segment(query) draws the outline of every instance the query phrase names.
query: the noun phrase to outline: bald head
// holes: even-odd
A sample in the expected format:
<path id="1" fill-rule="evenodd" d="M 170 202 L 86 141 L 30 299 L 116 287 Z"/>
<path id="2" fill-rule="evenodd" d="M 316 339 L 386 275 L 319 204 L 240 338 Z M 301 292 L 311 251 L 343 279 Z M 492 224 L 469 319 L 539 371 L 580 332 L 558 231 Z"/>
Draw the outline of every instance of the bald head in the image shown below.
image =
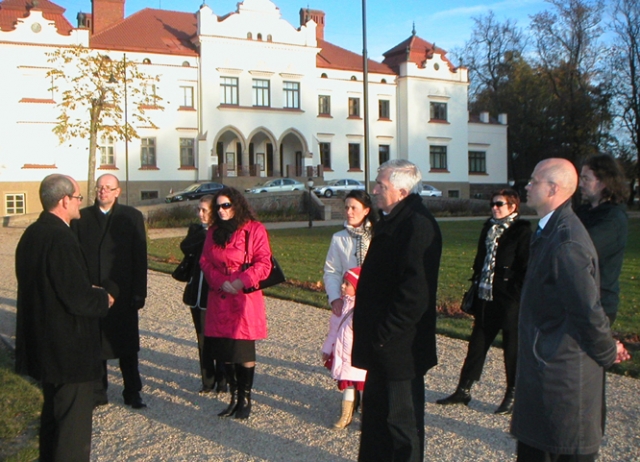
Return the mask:
<path id="1" fill-rule="evenodd" d="M 527 203 L 536 210 L 539 216 L 544 216 L 557 208 L 571 197 L 575 193 L 578 183 L 578 174 L 573 164 L 569 161 L 565 159 L 555 158 L 549 158 L 538 163 L 533 172 L 529 183 L 526 187 L 527 193 Z"/>
<path id="2" fill-rule="evenodd" d="M 100 208 L 106 212 L 112 208 L 120 194 L 119 180 L 113 174 L 103 174 L 96 180 L 96 199 Z"/>

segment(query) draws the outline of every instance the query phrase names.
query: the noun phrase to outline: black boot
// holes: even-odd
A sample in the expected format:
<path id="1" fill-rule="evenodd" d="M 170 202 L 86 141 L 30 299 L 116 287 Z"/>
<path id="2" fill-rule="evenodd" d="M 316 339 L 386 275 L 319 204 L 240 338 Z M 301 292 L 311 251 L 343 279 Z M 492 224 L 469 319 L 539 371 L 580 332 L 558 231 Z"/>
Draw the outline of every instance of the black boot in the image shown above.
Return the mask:
<path id="1" fill-rule="evenodd" d="M 437 400 L 436 403 L 443 405 L 457 404 L 461 403 L 467 406 L 471 399 L 470 390 L 474 381 L 469 379 L 461 379 L 459 384 L 455 392 L 451 395 L 445 398 Z"/>
<path id="2" fill-rule="evenodd" d="M 215 368 L 215 389 L 216 393 L 226 393 L 228 390 L 228 386 L 225 372 L 224 371 L 224 364 L 220 361 L 216 361 Z"/>
<path id="3" fill-rule="evenodd" d="M 515 393 L 515 387 L 511 386 L 512 387 L 507 387 L 505 395 L 503 400 L 499 407 L 493 412 L 496 414 L 500 414 L 507 415 L 512 413 Z"/>
<path id="4" fill-rule="evenodd" d="M 235 418 L 240 419 L 247 419 L 251 412 L 251 391 L 254 377 L 255 367 L 246 367 L 238 365 L 236 366 L 238 385 L 238 406 L 235 414 Z"/>
<path id="5" fill-rule="evenodd" d="M 235 364 L 226 364 L 225 362 L 224 367 L 226 379 L 229 386 L 231 396 L 229 406 L 228 404 L 227 408 L 218 414 L 219 417 L 228 417 L 233 415 L 236 411 L 237 407 L 238 385 L 236 374 L 236 368 Z"/>

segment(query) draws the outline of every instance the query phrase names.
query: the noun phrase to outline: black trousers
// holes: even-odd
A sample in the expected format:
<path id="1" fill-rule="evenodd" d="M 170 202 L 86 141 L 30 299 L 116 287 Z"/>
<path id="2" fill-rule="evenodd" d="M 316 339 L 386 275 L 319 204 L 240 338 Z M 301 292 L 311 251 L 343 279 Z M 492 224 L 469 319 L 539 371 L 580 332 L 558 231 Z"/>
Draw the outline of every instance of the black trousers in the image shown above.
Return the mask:
<path id="1" fill-rule="evenodd" d="M 515 387 L 518 341 L 517 328 L 518 322 L 516 313 L 508 317 L 494 302 L 485 302 L 483 308 L 474 321 L 473 327 L 466 357 L 460 375 L 462 380 L 469 380 L 480 381 L 488 350 L 498 334 L 502 329 L 503 349 L 507 387 Z"/>
<path id="2" fill-rule="evenodd" d="M 517 462 L 595 462 L 598 453 L 583 455 L 578 454 L 574 455 L 557 454 L 546 452 L 530 446 L 518 440 L 517 447 Z"/>
<path id="3" fill-rule="evenodd" d="M 204 327 L 206 310 L 191 307 L 192 318 L 197 337 L 197 338 L 202 385 L 203 389 L 211 389 L 217 380 L 222 378 L 223 371 L 222 364 L 220 365 L 218 374 L 216 374 L 216 367 L 210 347 L 205 341 L 204 332 Z"/>
<path id="4" fill-rule="evenodd" d="M 92 414 L 94 403 L 94 398 L 93 394 L 95 381 L 81 383 L 59 384 L 43 383 L 44 404 L 42 408 L 39 438 L 41 462 L 88 462 L 90 458 L 92 425 Z"/>
<path id="5" fill-rule="evenodd" d="M 124 387 L 123 396 L 128 399 L 139 396 L 142 386 L 141 378 L 138 367 L 138 355 L 136 351 L 133 354 L 123 355 L 119 358 L 119 365 L 122 375 Z M 107 361 L 103 360 L 103 374 L 100 387 L 97 391 L 97 399 L 102 398 L 106 399 L 106 391 L 108 387 L 108 380 Z"/>
<path id="6" fill-rule="evenodd" d="M 398 381 L 388 381 L 383 373 L 373 370 L 368 370 L 363 397 L 362 429 L 358 460 L 362 462 L 423 462 L 425 441 L 424 422 L 424 377 L 420 376 L 410 380 Z"/>

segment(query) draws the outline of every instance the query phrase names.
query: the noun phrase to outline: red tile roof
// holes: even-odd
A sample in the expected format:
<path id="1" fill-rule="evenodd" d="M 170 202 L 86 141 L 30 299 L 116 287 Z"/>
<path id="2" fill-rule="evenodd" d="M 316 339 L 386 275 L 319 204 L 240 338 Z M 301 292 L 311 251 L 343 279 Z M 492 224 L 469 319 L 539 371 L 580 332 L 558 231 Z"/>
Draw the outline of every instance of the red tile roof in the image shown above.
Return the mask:
<path id="1" fill-rule="evenodd" d="M 382 62 L 398 73 L 399 64 L 406 62 L 410 62 L 414 63 L 420 68 L 424 68 L 426 60 L 431 59 L 435 53 L 440 54 L 443 60 L 448 63 L 450 69 L 453 73 L 456 69 L 446 56 L 446 51 L 429 42 L 422 39 L 413 33 L 409 38 L 402 42 L 383 54 L 385 58 Z"/>
<path id="2" fill-rule="evenodd" d="M 91 47 L 115 50 L 145 52 L 168 54 L 196 56 L 198 52 L 197 48 L 193 41 L 197 32 L 197 22 L 195 14 L 146 8 L 130 16 L 119 23 L 91 37 L 90 41 Z"/>
<path id="3" fill-rule="evenodd" d="M 14 30 L 18 19 L 28 17 L 31 10 L 37 10 L 42 11 L 44 18 L 54 22 L 59 33 L 63 35 L 69 35 L 73 27 L 62 14 L 67 10 L 47 0 L 5 0 L 0 3 L 0 30 L 5 31 L 9 31 Z"/>
<path id="4" fill-rule="evenodd" d="M 362 56 L 332 44 L 324 40 L 318 39 L 318 47 L 322 49 L 316 57 L 316 63 L 319 68 L 323 68 L 356 71 L 362 72 L 363 68 L 363 61 Z M 369 59 L 368 62 L 368 70 L 371 72 L 386 74 L 394 74 L 393 70 L 388 66 Z"/>

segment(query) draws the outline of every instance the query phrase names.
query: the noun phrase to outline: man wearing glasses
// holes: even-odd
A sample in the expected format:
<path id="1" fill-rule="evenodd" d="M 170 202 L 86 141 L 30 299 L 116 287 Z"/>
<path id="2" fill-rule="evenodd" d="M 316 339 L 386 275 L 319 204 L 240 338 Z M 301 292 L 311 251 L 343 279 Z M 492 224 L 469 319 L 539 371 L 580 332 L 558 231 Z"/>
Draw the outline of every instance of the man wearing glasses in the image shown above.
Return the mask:
<path id="1" fill-rule="evenodd" d="M 73 222 L 73 227 L 76 232 L 87 260 L 91 282 L 106 288 L 116 301 L 108 316 L 101 322 L 103 371 L 102 381 L 97 387 L 95 401 L 96 405 L 107 404 L 107 359 L 114 359 L 118 358 L 124 385 L 123 396 L 125 404 L 137 409 L 147 407 L 141 396 L 142 383 L 138 367 L 138 352 L 140 348 L 138 320 L 138 310 L 144 307 L 147 290 L 147 265 L 146 236 L 142 214 L 137 209 L 118 203 L 117 199 L 121 192 L 118 179 L 114 175 L 106 174 L 99 177 L 96 183 L 96 199 L 94 204 L 81 210 L 79 220 Z"/>
<path id="2" fill-rule="evenodd" d="M 39 448 L 41 461 L 90 461 L 90 455 L 94 383 L 101 375 L 100 355 L 99 318 L 106 316 L 114 300 L 105 289 L 92 285 L 80 246 L 69 226 L 72 219 L 79 218 L 82 199 L 77 182 L 70 177 L 56 174 L 45 177 L 40 186 L 39 195 L 44 210 L 36 222 L 26 229 L 16 249 L 16 274 L 18 283 L 16 343 L 16 372 L 28 375 L 41 382 L 44 399 L 40 424 Z"/>

